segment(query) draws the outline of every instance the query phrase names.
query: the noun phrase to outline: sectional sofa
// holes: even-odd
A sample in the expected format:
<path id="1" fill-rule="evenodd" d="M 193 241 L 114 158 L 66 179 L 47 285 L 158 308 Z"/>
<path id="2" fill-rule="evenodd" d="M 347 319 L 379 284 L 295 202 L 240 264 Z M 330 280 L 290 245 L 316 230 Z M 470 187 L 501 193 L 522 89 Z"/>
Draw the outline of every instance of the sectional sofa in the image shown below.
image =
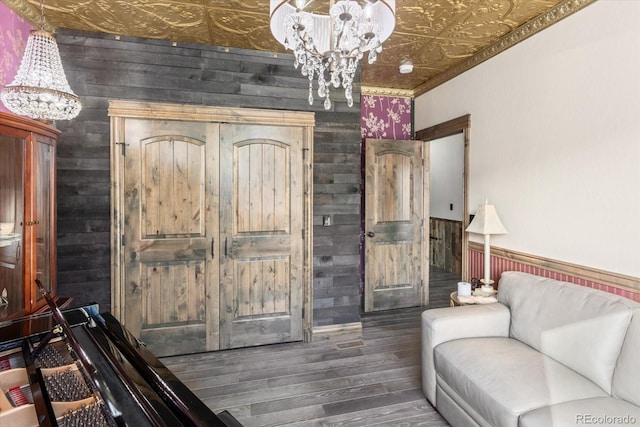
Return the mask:
<path id="1" fill-rule="evenodd" d="M 628 299 L 586 287 L 519 272 L 504 272 L 499 280 L 498 303 L 491 304 L 426 310 L 422 315 L 422 386 L 425 396 L 453 426 L 532 427 L 603 425 L 640 425 L 640 304 Z"/>

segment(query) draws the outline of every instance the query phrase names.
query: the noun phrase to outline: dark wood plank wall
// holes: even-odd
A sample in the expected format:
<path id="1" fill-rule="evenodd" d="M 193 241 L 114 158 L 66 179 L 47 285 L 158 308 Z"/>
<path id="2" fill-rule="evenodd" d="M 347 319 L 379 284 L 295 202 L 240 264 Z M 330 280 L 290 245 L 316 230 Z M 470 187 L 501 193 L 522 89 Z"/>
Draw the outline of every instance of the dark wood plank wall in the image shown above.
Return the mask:
<path id="1" fill-rule="evenodd" d="M 463 234 L 461 221 L 456 221 L 432 217 L 430 220 L 430 265 L 439 269 L 461 276 L 462 272 L 462 238 Z"/>
<path id="2" fill-rule="evenodd" d="M 314 280 L 314 325 L 323 325 L 358 322 L 359 316 L 354 316 L 354 309 L 360 305 L 360 261 L 359 248 L 361 193 L 359 106 L 353 105 L 358 111 L 358 123 L 352 123 L 353 117 L 352 113 L 342 116 L 331 113 L 317 113 L 314 140 L 314 242 L 313 246 L 314 254 L 313 276 Z M 323 216 L 329 216 L 332 225 L 326 227 L 322 225 Z M 354 124 L 358 131 L 354 134 Z"/>
<path id="3" fill-rule="evenodd" d="M 252 108 L 279 109 L 316 112 L 316 127 L 314 137 L 314 325 L 328 325 L 359 321 L 359 288 L 360 124 L 359 83 L 354 88 L 354 106 L 349 109 L 340 90 L 332 91 L 333 109 L 327 112 L 317 98 L 313 106 L 308 105 L 308 80 L 293 68 L 292 56 L 287 55 L 191 44 L 173 46 L 171 42 L 133 38 L 68 30 L 58 30 L 57 38 L 65 71 L 71 87 L 82 98 L 83 110 L 75 120 L 55 123 L 62 133 L 59 140 L 57 169 L 58 215 L 58 286 L 60 295 L 72 296 L 77 304 L 93 301 L 98 302 L 103 310 L 110 309 L 110 180 L 108 99 L 122 99 Z M 322 227 L 322 215 L 330 215 L 334 226 Z"/>

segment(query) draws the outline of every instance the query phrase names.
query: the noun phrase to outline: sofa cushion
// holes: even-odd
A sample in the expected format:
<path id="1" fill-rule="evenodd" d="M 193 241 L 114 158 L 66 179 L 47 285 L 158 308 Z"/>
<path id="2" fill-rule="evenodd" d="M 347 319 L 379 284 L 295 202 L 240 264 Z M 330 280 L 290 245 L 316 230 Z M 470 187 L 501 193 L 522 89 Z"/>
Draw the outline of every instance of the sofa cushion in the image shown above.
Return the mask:
<path id="1" fill-rule="evenodd" d="M 640 421 L 640 408 L 626 401 L 609 397 L 597 397 L 566 402 L 537 409 L 522 415 L 518 423 L 518 427 L 549 427 L 556 426 L 560 427 L 592 425 L 605 426 L 637 425 Z"/>
<path id="2" fill-rule="evenodd" d="M 586 378 L 553 359 L 514 339 L 501 337 L 469 338 L 445 342 L 437 346 L 434 353 L 438 385 L 445 390 L 450 389 L 452 399 L 459 399 L 458 404 L 472 406 L 491 426 L 516 426 L 520 414 L 544 406 L 570 400 L 601 396 L 607 396 L 605 392 Z M 480 329 L 482 325 L 472 325 Z"/>
<path id="3" fill-rule="evenodd" d="M 510 321 L 510 311 L 504 304 L 487 304 L 485 305 L 472 305 L 461 307 L 438 308 L 426 310 L 422 313 L 422 341 L 421 345 L 422 365 L 422 388 L 425 395 L 432 404 L 437 405 L 436 396 L 436 375 L 434 361 L 434 348 L 441 343 L 452 340 L 471 337 L 480 337 L 497 336 L 508 337 Z M 468 325 L 482 323 L 482 328 L 469 328 Z"/>
<path id="4" fill-rule="evenodd" d="M 628 325 L 632 316 L 632 309 L 637 303 L 613 294 L 570 283 L 555 280 L 520 272 L 505 272 L 500 276 L 498 300 L 511 308 L 510 336 L 527 344 L 582 374 L 595 383 L 608 393 L 611 393 L 612 376 Z"/>
<path id="5" fill-rule="evenodd" d="M 612 392 L 613 396 L 621 398 L 640 406 L 640 310 L 635 310 L 633 318 L 628 328 L 615 371 L 614 372 Z"/>

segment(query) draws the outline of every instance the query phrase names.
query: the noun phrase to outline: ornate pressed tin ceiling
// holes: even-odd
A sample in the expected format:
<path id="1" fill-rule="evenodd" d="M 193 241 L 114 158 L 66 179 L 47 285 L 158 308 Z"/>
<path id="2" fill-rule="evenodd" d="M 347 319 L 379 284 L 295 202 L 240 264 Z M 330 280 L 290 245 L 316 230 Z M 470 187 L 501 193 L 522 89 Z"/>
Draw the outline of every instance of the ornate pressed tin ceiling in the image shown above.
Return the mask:
<path id="1" fill-rule="evenodd" d="M 398 0 L 396 9 L 397 19 L 395 31 L 383 45 L 383 50 L 375 64 L 370 65 L 363 61 L 361 82 L 365 93 L 419 95 L 588 5 L 596 0 Z M 45 0 L 45 15 L 48 29 L 65 28 L 147 38 L 163 39 L 181 43 L 196 43 L 281 53 L 285 53 L 284 49 L 273 37 L 269 28 L 269 0 L 244 1 L 234 0 Z M 40 26 L 40 0 L 1 0 L 36 27 Z M 410 74 L 399 74 L 398 66 L 406 58 L 414 63 L 414 71 Z M 317 11 L 326 13 L 328 1 L 314 0 L 312 4 Z"/>

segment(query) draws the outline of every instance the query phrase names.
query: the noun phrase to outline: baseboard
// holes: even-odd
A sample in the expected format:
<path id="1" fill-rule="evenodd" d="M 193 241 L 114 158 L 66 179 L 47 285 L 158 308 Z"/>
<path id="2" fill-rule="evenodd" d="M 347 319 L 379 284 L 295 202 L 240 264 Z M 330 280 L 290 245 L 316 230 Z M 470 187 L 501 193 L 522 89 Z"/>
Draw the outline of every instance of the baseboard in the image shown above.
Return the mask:
<path id="1" fill-rule="evenodd" d="M 315 342 L 323 341 L 332 342 L 345 342 L 362 338 L 362 322 L 354 322 L 352 323 L 348 323 L 331 325 L 319 326 L 314 327 L 312 331 L 312 341 Z"/>

